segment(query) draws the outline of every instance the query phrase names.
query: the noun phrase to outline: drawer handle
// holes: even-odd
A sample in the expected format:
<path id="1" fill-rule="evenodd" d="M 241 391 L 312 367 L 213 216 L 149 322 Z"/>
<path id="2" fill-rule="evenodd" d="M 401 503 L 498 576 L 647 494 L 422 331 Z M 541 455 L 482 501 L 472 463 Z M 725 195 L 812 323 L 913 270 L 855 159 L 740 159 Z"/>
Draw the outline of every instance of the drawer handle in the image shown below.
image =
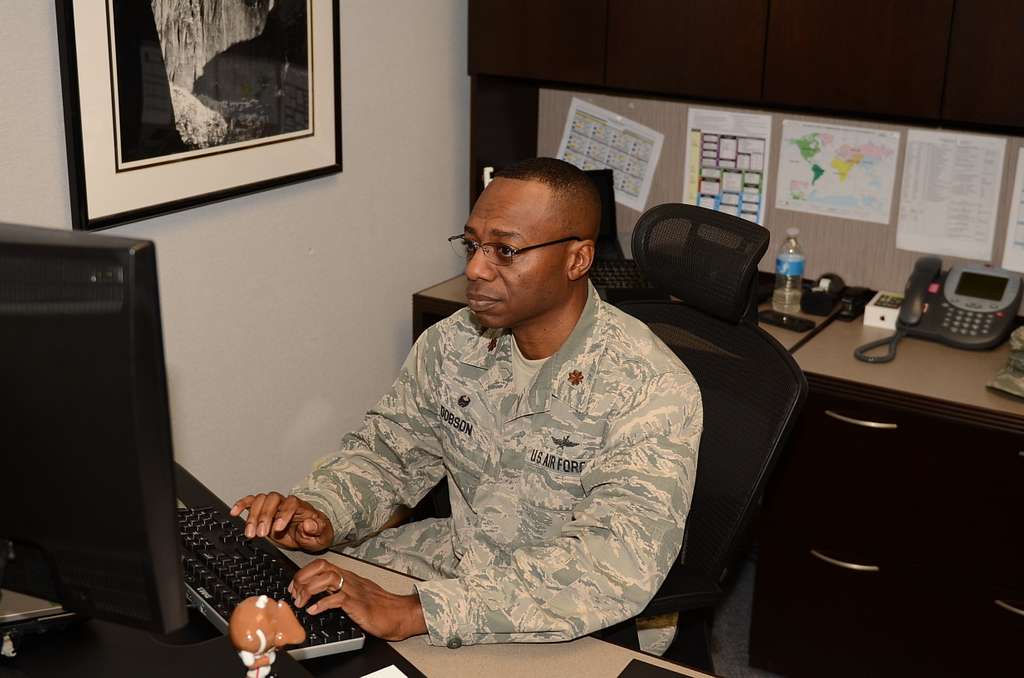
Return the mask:
<path id="1" fill-rule="evenodd" d="M 839 414 L 831 410 L 825 410 L 826 415 L 835 419 L 848 423 L 864 427 L 878 429 L 897 429 L 899 425 L 894 423 L 876 422 L 856 419 Z"/>
<path id="2" fill-rule="evenodd" d="M 998 606 L 1011 612 L 1019 615 L 1024 616 L 1024 610 L 1020 609 L 1004 601 L 996 598 L 993 602 Z"/>
<path id="3" fill-rule="evenodd" d="M 819 559 L 830 564 L 843 568 L 861 572 L 880 572 L 879 566 L 854 563 L 843 561 L 829 557 L 814 549 L 810 549 L 810 554 Z"/>

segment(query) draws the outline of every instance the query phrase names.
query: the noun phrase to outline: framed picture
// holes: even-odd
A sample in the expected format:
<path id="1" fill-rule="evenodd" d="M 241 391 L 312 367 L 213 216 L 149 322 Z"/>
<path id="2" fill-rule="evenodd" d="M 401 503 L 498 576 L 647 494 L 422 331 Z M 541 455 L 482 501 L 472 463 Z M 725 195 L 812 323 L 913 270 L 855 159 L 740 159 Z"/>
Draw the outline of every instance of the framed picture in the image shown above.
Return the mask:
<path id="1" fill-rule="evenodd" d="M 56 0 L 73 228 L 96 230 L 342 171 L 340 69 L 339 0 L 329 0 Z"/>

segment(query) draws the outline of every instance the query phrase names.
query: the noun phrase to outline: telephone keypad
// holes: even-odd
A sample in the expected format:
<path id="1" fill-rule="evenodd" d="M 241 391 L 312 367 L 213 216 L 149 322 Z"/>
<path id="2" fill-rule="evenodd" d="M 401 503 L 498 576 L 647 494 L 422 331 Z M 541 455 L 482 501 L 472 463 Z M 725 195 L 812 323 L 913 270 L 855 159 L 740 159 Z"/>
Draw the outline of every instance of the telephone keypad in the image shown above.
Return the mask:
<path id="1" fill-rule="evenodd" d="M 988 333 L 991 328 L 994 314 L 980 311 L 973 311 L 951 306 L 948 302 L 943 301 L 941 305 L 946 311 L 941 326 L 947 328 L 954 334 L 975 336 Z"/>

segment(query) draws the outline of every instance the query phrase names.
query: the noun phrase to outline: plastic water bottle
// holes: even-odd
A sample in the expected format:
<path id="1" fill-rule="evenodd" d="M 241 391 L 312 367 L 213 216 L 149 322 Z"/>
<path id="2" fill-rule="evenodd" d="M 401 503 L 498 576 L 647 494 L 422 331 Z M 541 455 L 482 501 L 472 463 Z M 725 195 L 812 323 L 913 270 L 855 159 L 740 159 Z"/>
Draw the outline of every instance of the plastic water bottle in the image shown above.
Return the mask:
<path id="1" fill-rule="evenodd" d="M 798 228 L 789 228 L 786 232 L 787 237 L 779 249 L 776 260 L 776 274 L 772 302 L 772 306 L 774 310 L 781 313 L 792 314 L 799 311 L 802 292 L 802 279 L 804 270 L 805 256 L 797 239 L 799 232 Z"/>

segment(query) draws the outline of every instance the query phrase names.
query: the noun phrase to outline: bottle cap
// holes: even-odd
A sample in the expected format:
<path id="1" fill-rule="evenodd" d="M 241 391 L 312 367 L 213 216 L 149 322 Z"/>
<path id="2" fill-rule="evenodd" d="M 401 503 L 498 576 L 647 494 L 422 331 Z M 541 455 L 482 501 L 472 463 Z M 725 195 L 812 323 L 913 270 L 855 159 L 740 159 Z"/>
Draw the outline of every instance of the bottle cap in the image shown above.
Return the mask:
<path id="1" fill-rule="evenodd" d="M 799 233 L 799 229 L 795 227 L 791 227 L 786 230 L 786 232 L 787 236 L 794 237 L 798 235 Z"/>

